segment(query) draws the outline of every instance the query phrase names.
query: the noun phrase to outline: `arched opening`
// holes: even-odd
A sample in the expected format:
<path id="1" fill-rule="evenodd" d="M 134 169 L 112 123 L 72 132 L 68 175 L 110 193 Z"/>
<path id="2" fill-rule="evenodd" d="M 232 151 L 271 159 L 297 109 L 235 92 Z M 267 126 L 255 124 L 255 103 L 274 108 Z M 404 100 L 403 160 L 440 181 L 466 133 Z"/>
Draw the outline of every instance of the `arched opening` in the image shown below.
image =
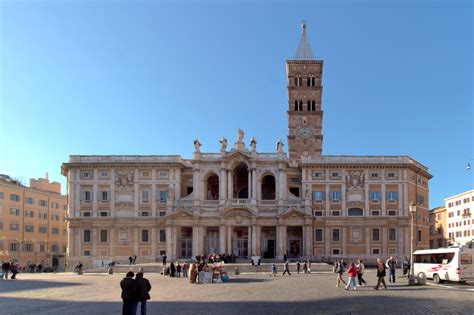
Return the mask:
<path id="1" fill-rule="evenodd" d="M 219 178 L 216 174 L 212 174 L 214 175 L 209 176 L 207 180 L 207 188 L 206 199 L 209 200 L 215 200 L 219 199 Z"/>
<path id="2" fill-rule="evenodd" d="M 262 200 L 274 200 L 276 196 L 275 189 L 276 189 L 275 178 L 275 177 L 271 175 L 267 175 L 262 178 L 262 182 L 261 186 L 262 190 Z"/>
<path id="3" fill-rule="evenodd" d="M 242 163 L 235 167 L 233 174 L 233 197 L 236 198 L 242 198 L 247 199 L 248 197 L 248 168 L 246 164 Z"/>
<path id="4" fill-rule="evenodd" d="M 348 215 L 351 216 L 363 216 L 363 210 L 359 208 L 350 208 L 348 211 Z"/>

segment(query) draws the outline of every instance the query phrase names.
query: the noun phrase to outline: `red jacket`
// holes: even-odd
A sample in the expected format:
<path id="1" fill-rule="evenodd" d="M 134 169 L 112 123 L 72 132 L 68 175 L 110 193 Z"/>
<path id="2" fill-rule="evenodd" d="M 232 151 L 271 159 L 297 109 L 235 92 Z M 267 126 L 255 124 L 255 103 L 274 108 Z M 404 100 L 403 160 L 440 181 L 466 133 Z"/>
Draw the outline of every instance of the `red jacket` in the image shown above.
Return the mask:
<path id="1" fill-rule="evenodd" d="M 350 277 L 356 277 L 357 275 L 358 270 L 357 269 L 355 266 L 350 266 L 347 272 Z"/>

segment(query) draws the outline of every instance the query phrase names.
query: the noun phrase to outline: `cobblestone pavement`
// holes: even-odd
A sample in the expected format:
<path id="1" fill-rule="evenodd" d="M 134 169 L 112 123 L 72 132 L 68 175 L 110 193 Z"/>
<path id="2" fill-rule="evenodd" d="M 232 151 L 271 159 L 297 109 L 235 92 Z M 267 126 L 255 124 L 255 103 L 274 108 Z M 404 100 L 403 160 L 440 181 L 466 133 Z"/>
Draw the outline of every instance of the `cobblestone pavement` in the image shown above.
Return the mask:
<path id="1" fill-rule="evenodd" d="M 155 274 L 145 274 L 152 284 L 151 299 L 148 303 L 148 314 L 288 314 L 474 314 L 474 286 L 468 285 L 436 286 L 430 285 L 426 286 L 408 287 L 405 278 L 400 278 L 398 283 L 389 285 L 389 289 L 376 291 L 372 287 L 376 280 L 375 273 L 369 270 L 365 276 L 371 286 L 359 288 L 356 292 L 335 287 L 335 275 L 330 273 L 284 276 L 270 277 L 264 274 L 245 274 L 237 276 L 231 275 L 231 280 L 225 284 L 193 285 L 189 284 L 188 279 L 166 277 Z M 18 274 L 18 280 L 0 281 L 0 314 L 119 314 L 121 310 L 120 290 L 119 283 L 124 275 L 88 274 L 80 276 L 68 272 L 58 274 Z"/>

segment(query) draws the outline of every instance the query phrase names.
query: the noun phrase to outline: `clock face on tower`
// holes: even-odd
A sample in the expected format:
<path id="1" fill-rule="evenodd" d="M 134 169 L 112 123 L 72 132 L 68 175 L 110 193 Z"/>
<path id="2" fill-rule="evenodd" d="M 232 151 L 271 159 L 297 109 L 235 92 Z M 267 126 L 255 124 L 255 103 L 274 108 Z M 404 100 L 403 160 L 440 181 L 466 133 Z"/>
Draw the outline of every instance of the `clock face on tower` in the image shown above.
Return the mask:
<path id="1" fill-rule="evenodd" d="M 307 139 L 311 137 L 312 136 L 312 132 L 311 128 L 307 127 L 300 127 L 298 130 L 298 136 L 303 139 Z"/>

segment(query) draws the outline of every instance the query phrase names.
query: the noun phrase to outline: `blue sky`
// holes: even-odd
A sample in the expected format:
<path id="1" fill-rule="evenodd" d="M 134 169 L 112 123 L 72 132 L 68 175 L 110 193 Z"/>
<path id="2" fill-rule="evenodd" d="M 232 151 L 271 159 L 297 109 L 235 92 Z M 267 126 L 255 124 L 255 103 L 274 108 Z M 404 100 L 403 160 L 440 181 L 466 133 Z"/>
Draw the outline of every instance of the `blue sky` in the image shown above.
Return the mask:
<path id="1" fill-rule="evenodd" d="M 1 1 L 0 6 L 0 172 L 25 180 L 49 173 L 50 179 L 60 181 L 65 187 L 65 178 L 60 175 L 60 165 L 72 154 L 178 154 L 186 158 L 191 158 L 194 138 L 199 137 L 203 151 L 219 151 L 218 139 L 224 135 L 233 143 L 237 128 L 244 129 L 246 142 L 255 135 L 258 151 L 273 152 L 279 137 L 286 143 L 287 127 L 287 98 L 284 61 L 294 55 L 299 40 L 301 19 L 307 20 L 309 37 L 315 56 L 324 59 L 323 86 L 323 155 L 408 155 L 428 166 L 434 177 L 430 183 L 430 207 L 443 204 L 443 198 L 474 188 L 473 172 L 465 169 L 466 162 L 473 158 L 473 8 L 470 1 L 317 1 L 309 2 L 231 1 L 223 3 L 215 1 L 67 1 Z"/>

